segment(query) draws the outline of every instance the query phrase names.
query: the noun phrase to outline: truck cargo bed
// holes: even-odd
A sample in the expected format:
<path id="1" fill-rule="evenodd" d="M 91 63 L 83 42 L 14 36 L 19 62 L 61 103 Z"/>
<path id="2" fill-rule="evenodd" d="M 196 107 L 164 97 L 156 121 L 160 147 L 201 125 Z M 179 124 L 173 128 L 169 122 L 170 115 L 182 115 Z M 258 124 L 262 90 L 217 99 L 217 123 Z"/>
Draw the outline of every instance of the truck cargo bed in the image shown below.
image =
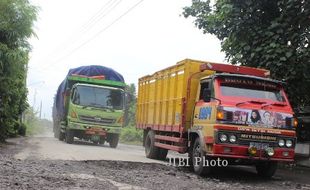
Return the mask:
<path id="1" fill-rule="evenodd" d="M 153 74 L 145 76 L 139 79 L 138 89 L 137 114 L 137 128 L 149 128 L 161 131 L 182 132 L 187 130 L 190 126 L 191 115 L 193 111 L 197 89 L 199 81 L 195 75 L 201 74 L 200 70 L 200 66 L 203 62 L 186 59 L 169 68 L 164 69 Z M 214 71 L 205 71 L 210 72 Z"/>

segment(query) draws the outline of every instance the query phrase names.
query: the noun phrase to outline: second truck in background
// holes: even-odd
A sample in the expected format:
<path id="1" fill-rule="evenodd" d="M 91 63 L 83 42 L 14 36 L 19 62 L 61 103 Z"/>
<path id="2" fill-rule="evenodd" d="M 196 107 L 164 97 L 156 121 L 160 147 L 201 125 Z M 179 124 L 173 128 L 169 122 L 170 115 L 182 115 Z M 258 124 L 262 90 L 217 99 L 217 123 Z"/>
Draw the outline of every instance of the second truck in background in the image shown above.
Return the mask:
<path id="1" fill-rule="evenodd" d="M 107 141 L 111 147 L 116 148 L 118 144 L 121 128 L 126 124 L 127 118 L 127 100 L 125 90 L 126 85 L 122 75 L 112 69 L 102 66 L 83 66 L 77 68 L 71 69 L 65 79 L 60 85 L 54 100 L 53 112 L 54 136 L 60 140 L 64 140 L 68 143 L 73 143 L 75 137 L 80 139 L 92 141 L 97 144 L 103 144 Z"/>

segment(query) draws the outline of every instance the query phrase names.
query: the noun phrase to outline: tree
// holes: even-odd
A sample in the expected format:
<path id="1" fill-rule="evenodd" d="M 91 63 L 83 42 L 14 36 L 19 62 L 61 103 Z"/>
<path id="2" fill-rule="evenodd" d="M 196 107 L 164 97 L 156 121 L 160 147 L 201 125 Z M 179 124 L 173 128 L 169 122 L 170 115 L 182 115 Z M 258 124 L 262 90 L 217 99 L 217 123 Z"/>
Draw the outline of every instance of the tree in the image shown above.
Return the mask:
<path id="1" fill-rule="evenodd" d="M 26 80 L 27 66 L 29 58 L 28 55 L 30 50 L 30 46 L 27 40 L 34 34 L 32 29 L 33 23 L 36 19 L 37 9 L 26 0 L 1 0 L 0 3 L 0 74 L 0 141 L 4 141 L 8 135 L 17 132 L 16 126 L 18 126 L 20 116 L 27 107 L 26 99 L 27 95 Z"/>
<path id="2" fill-rule="evenodd" d="M 136 124 L 135 120 L 136 116 L 136 105 L 137 101 L 136 94 L 136 89 L 135 84 L 132 83 L 126 86 L 127 91 L 130 95 L 130 100 L 128 112 L 129 126 L 135 126 Z"/>
<path id="3" fill-rule="evenodd" d="M 222 51 L 226 52 L 226 58 L 233 64 L 239 64 L 252 67 L 266 68 L 271 71 L 271 77 L 280 80 L 284 79 L 287 83 L 286 90 L 293 106 L 302 106 L 310 103 L 310 51 L 309 47 L 310 33 L 310 1 L 304 0 L 297 1 L 291 0 L 216 0 L 214 6 L 210 5 L 210 0 L 192 0 L 192 5 L 184 8 L 183 14 L 186 18 L 191 16 L 195 18 L 194 24 L 205 33 L 210 33 L 216 35 L 221 41 Z"/>

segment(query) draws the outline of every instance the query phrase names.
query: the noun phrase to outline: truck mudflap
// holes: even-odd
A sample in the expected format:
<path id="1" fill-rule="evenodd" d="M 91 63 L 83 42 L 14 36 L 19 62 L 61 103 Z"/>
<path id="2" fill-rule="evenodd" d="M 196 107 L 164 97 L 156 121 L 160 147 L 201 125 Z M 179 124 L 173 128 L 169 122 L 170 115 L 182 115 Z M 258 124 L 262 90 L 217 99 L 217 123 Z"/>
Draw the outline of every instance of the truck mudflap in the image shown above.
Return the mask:
<path id="1" fill-rule="evenodd" d="M 102 136 L 106 136 L 107 134 L 106 130 L 105 130 L 101 128 L 96 128 L 92 127 L 85 130 L 85 132 L 86 135 L 95 135 Z"/>
<path id="2" fill-rule="evenodd" d="M 213 153 L 208 153 L 207 156 L 218 157 L 232 158 L 239 159 L 263 160 L 278 161 L 293 162 L 294 160 L 295 153 L 294 149 L 280 148 L 274 148 L 274 155 L 272 156 L 268 156 L 265 149 L 258 149 L 256 153 L 252 155 L 250 155 L 249 150 L 249 146 L 227 145 L 217 144 L 213 144 Z"/>

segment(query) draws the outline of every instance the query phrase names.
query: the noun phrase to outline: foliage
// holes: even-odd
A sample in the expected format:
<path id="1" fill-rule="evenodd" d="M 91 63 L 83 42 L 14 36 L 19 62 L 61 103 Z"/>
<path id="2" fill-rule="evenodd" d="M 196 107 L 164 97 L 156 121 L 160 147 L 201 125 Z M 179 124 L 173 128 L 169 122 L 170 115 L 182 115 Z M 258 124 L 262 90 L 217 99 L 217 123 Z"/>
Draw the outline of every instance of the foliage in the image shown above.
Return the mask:
<path id="1" fill-rule="evenodd" d="M 136 114 L 136 104 L 137 100 L 136 95 L 136 88 L 134 84 L 131 84 L 127 86 L 127 91 L 130 95 L 129 109 L 128 112 L 129 126 L 135 126 L 136 124 L 135 120 Z"/>
<path id="2" fill-rule="evenodd" d="M 27 40 L 34 34 L 32 28 L 33 23 L 36 19 L 36 14 L 37 12 L 36 7 L 32 6 L 27 0 L 1 0 L 0 5 L 0 78 L 0 141 L 4 141 L 8 135 L 16 133 L 16 127 L 21 115 L 28 105 L 26 101 L 27 93 L 26 82 L 27 64 L 29 59 L 28 55 L 30 50 L 30 46 Z"/>
<path id="3" fill-rule="evenodd" d="M 129 143 L 127 142 L 141 143 L 143 140 L 143 131 L 141 130 L 136 129 L 134 126 L 131 126 L 123 128 L 121 134 L 120 139 L 121 137 L 121 142 L 122 142 Z"/>
<path id="4" fill-rule="evenodd" d="M 138 143 L 142 144 L 141 143 L 143 139 L 143 133 L 141 130 L 137 130 L 135 127 L 136 123 L 135 119 L 136 115 L 136 105 L 137 101 L 136 94 L 136 88 L 134 84 L 131 84 L 127 86 L 126 90 L 130 95 L 130 99 L 128 112 L 128 116 L 129 122 L 127 127 L 123 128 L 121 134 L 120 139 L 121 137 L 121 142 L 138 144 Z"/>
<path id="5" fill-rule="evenodd" d="M 187 17 L 191 16 L 195 18 L 195 25 L 205 33 L 210 33 L 216 35 L 222 42 L 222 49 L 226 54 L 226 58 L 233 64 L 239 64 L 253 67 L 266 68 L 271 71 L 271 77 L 279 80 L 284 79 L 287 83 L 287 90 L 291 103 L 295 106 L 302 106 L 306 104 L 310 105 L 310 50 L 309 45 L 310 33 L 310 1 L 302 0 L 298 1 L 292 0 L 259 0 L 249 0 L 245 1 L 241 0 L 217 0 L 214 5 L 210 5 L 210 0 L 192 0 L 192 5 L 184 8 L 183 16 Z"/>
<path id="6" fill-rule="evenodd" d="M 49 130 L 52 130 L 53 126 L 53 122 L 46 119 L 41 119 L 37 116 L 37 112 L 32 109 L 34 108 L 30 107 L 25 111 L 24 116 L 25 118 L 24 123 L 24 124 L 26 128 L 26 132 L 25 130 L 27 136 L 31 136 L 41 134 Z"/>

